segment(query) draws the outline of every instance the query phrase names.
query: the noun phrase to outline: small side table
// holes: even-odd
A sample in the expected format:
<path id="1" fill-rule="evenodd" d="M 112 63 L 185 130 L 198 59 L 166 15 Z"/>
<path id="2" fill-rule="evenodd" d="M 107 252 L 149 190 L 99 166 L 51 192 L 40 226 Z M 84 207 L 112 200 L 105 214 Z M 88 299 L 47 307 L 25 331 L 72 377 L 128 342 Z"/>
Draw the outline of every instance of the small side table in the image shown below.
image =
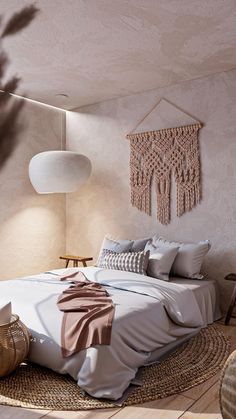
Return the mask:
<path id="1" fill-rule="evenodd" d="M 66 261 L 66 268 L 67 268 L 70 261 L 73 261 L 73 267 L 78 267 L 78 264 L 79 262 L 83 264 L 84 267 L 87 267 L 87 261 L 90 261 L 94 259 L 91 257 L 85 257 L 70 255 L 63 255 L 65 256 L 60 256 L 60 259 L 62 259 Z"/>
<path id="2" fill-rule="evenodd" d="M 236 317 L 236 316 L 232 314 L 233 312 L 233 310 L 236 305 L 236 284 L 235 282 L 234 288 L 230 302 L 225 319 L 225 325 L 228 325 L 231 318 Z M 225 278 L 225 280 L 235 281 L 236 283 L 236 273 L 229 273 Z"/>

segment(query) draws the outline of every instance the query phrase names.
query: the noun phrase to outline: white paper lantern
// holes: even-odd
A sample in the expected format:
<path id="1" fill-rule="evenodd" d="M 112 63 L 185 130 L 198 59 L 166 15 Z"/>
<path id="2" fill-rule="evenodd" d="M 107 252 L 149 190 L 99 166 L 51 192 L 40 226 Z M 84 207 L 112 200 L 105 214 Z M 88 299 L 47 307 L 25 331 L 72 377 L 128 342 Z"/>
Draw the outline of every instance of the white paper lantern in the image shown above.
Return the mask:
<path id="1" fill-rule="evenodd" d="M 73 152 L 60 150 L 62 151 L 48 151 L 37 154 L 31 160 L 29 166 L 29 178 L 34 188 L 39 194 L 62 193 L 74 192 L 88 179 L 91 173 L 91 162 L 86 156 Z"/>

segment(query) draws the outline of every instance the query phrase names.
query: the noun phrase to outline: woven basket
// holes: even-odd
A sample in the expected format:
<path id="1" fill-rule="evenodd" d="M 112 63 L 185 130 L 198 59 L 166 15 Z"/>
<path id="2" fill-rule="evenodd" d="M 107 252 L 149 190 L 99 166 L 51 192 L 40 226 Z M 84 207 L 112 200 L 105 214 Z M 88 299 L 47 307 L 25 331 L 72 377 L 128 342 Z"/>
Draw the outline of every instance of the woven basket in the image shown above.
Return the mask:
<path id="1" fill-rule="evenodd" d="M 19 320 L 19 316 L 12 314 L 10 322 L 6 324 L 0 325 L 0 378 L 9 374 L 25 359 L 27 355 L 29 350 L 30 336 L 28 331 L 25 325 Z"/>
<path id="2" fill-rule="evenodd" d="M 229 357 L 226 362 L 223 369 L 220 382 L 220 406 L 222 415 L 224 419 L 236 419 L 236 349 Z"/>

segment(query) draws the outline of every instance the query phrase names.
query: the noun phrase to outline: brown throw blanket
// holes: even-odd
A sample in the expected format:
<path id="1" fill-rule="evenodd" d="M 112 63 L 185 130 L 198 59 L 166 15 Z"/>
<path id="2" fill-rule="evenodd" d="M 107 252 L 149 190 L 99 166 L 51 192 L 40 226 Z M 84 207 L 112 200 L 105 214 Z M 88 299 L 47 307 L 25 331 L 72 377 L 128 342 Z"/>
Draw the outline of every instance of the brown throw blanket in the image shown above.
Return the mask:
<path id="1" fill-rule="evenodd" d="M 109 345 L 111 338 L 112 322 L 114 314 L 115 308 L 108 293 L 102 285 L 88 281 L 83 272 L 73 272 L 59 278 L 62 280 L 74 281 L 74 284 L 64 291 L 59 297 L 57 303 L 59 310 L 64 312 L 62 323 L 61 336 L 62 357 L 68 357 L 77 352 L 93 345 Z"/>

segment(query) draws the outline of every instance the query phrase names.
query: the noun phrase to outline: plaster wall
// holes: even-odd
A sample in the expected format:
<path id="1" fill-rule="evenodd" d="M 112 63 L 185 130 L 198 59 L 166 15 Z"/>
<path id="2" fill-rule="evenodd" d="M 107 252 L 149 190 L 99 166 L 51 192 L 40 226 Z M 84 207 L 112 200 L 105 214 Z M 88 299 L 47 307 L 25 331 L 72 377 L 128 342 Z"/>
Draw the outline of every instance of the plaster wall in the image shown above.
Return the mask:
<path id="1" fill-rule="evenodd" d="M 191 80 L 211 74 L 236 68 L 236 47 L 235 24 L 236 13 L 235 0 L 98 0 L 37 0 L 40 11 L 33 23 L 15 37 L 5 37 L 3 42 L 10 57 L 14 58 L 9 68 L 10 75 L 19 74 L 23 77 L 19 91 L 26 92 L 33 99 L 69 110 L 81 106 L 176 83 L 185 80 Z M 29 0 L 1 0 L 1 13 L 3 21 L 24 6 L 29 5 Z M 69 97 L 57 96 L 58 92 L 65 92 Z"/>
<path id="2" fill-rule="evenodd" d="M 92 163 L 92 176 L 79 192 L 67 195 L 66 211 L 67 215 L 67 252 L 85 255 L 91 255 L 96 259 L 103 236 L 110 232 L 114 237 L 127 238 L 134 238 L 150 236 L 157 233 L 169 239 L 187 241 L 196 241 L 209 238 L 212 243 L 212 248 L 205 260 L 203 270 L 209 277 L 217 280 L 220 284 L 222 306 L 226 305 L 232 289 L 230 284 L 223 281 L 225 274 L 236 270 L 236 208 L 235 204 L 236 198 L 236 71 L 229 71 L 208 77 L 113 100 L 78 109 L 72 112 L 67 112 L 67 146 L 69 150 L 77 151 L 88 156 Z M 132 130 L 143 117 L 161 98 L 165 98 L 190 114 L 205 125 L 200 132 L 200 146 L 201 152 L 203 197 L 202 202 L 192 211 L 178 218 L 175 213 L 175 187 L 172 188 L 172 221 L 167 227 L 157 222 L 155 212 L 155 193 L 152 198 L 153 210 L 151 217 L 133 208 L 130 203 L 129 168 L 129 143 L 124 136 Z M 155 120 L 149 120 L 151 129 L 155 129 Z"/>
<path id="3" fill-rule="evenodd" d="M 60 254 L 65 252 L 65 229 L 66 225 L 65 214 L 65 196 L 60 194 L 46 195 L 38 195 L 33 188 L 28 178 L 28 165 L 31 158 L 39 152 L 54 149 L 60 149 L 62 123 L 65 117 L 65 112 L 49 107 L 26 101 L 20 117 L 21 130 L 18 138 L 19 144 L 0 173 L 0 280 L 27 275 L 62 266 L 58 258 Z"/>

